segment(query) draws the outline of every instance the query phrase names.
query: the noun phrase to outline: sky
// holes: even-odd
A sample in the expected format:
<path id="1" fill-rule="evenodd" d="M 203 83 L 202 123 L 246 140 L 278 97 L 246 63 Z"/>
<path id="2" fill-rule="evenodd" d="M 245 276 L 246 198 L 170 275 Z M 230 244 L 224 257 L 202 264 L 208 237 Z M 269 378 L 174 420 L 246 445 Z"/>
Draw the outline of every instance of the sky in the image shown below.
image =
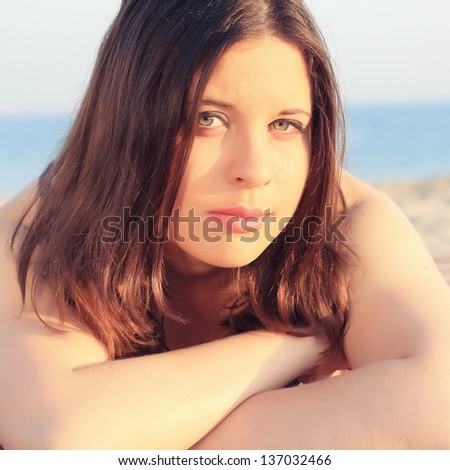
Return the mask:
<path id="1" fill-rule="evenodd" d="M 325 37 L 333 59 L 345 101 L 349 104 L 450 102 L 450 36 L 447 23 L 450 16 L 450 2 L 445 0 L 324 0 L 305 0 L 313 13 Z M 72 114 L 78 105 L 86 85 L 102 38 L 120 6 L 120 0 L 0 0 L 0 116 L 56 114 Z"/>

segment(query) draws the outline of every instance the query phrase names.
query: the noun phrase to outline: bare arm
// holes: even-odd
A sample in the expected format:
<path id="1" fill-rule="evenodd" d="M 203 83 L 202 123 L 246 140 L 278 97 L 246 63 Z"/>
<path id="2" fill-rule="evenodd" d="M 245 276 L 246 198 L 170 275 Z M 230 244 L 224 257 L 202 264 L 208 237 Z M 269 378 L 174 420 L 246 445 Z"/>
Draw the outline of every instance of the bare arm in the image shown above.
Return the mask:
<path id="1" fill-rule="evenodd" d="M 65 334 L 55 333 L 44 326 L 29 307 L 18 317 L 21 305 L 13 257 L 8 251 L 7 243 L 19 206 L 23 206 L 34 190 L 32 185 L 24 193 L 0 210 L 0 354 L 0 442 L 6 449 L 103 449 L 188 448 L 207 433 L 234 408 L 254 394 L 282 386 L 315 364 L 322 346 L 311 338 L 301 339 L 262 332 L 247 333 L 191 348 L 156 355 L 108 362 L 103 347 L 74 322 L 69 322 Z M 39 312 L 46 312 L 46 321 L 56 323 L 57 311 L 50 294 L 44 290 L 39 295 Z"/>
<path id="2" fill-rule="evenodd" d="M 77 332 L 60 335 L 53 333 L 44 333 L 33 318 L 15 320 L 16 325 L 2 323 L 1 328 L 8 334 L 0 336 L 2 360 L 0 371 L 2 385 L 0 409 L 2 443 L 7 448 L 60 448 L 64 449 L 187 448 L 209 431 L 234 408 L 247 398 L 258 392 L 281 386 L 294 377 L 298 369 L 309 368 L 316 360 L 316 351 L 311 339 L 302 340 L 263 333 L 243 334 L 192 348 L 156 355 L 117 361 L 101 361 L 102 351 L 87 335 Z"/>
<path id="3" fill-rule="evenodd" d="M 353 208 L 352 244 L 366 267 L 365 272 L 353 272 L 350 327 L 345 339 L 346 355 L 353 370 L 347 374 L 291 389 L 264 392 L 251 398 L 235 410 L 211 433 L 194 447 L 200 449 L 214 448 L 351 449 L 450 448 L 450 376 L 447 363 L 450 351 L 450 291 L 423 245 L 405 217 L 393 204 L 382 196 L 368 190 L 368 201 Z"/>

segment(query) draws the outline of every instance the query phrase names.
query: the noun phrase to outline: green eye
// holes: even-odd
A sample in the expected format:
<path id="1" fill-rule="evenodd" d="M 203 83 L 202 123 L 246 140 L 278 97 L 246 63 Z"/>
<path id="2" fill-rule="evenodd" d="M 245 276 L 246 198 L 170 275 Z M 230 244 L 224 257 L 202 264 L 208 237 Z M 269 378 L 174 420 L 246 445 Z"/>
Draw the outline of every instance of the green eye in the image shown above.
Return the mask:
<path id="1" fill-rule="evenodd" d="M 198 119 L 198 124 L 202 127 L 219 127 L 227 125 L 228 121 L 225 115 L 221 113 L 215 112 L 200 112 Z"/>
<path id="2" fill-rule="evenodd" d="M 275 130 L 284 132 L 288 130 L 291 124 L 289 121 L 285 121 L 281 120 L 282 121 L 277 121 L 273 123 L 274 128 Z"/>
<path id="3" fill-rule="evenodd" d="M 271 126 L 275 131 L 288 134 L 294 133 L 303 132 L 303 127 L 301 123 L 295 120 L 286 120 L 280 119 L 282 120 L 277 120 L 272 123 L 271 122 Z"/>
<path id="4" fill-rule="evenodd" d="M 198 121 L 201 126 L 206 127 L 210 127 L 214 124 L 214 120 L 217 119 L 216 117 L 206 113 L 203 113 L 199 115 L 199 119 Z"/>

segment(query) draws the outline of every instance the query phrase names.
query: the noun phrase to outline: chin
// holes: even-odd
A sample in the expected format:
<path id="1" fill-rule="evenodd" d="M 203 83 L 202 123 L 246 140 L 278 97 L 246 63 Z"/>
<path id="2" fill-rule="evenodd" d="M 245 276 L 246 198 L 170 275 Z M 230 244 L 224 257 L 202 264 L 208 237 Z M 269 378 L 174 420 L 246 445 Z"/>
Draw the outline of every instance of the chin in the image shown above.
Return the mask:
<path id="1" fill-rule="evenodd" d="M 203 243 L 201 246 L 179 247 L 186 253 L 193 258 L 208 265 L 221 268 L 235 268 L 242 267 L 251 263 L 261 255 L 267 247 L 267 243 L 263 244 L 253 243 L 237 242 L 235 243 L 217 244 L 217 247 L 210 243 L 206 247 Z"/>

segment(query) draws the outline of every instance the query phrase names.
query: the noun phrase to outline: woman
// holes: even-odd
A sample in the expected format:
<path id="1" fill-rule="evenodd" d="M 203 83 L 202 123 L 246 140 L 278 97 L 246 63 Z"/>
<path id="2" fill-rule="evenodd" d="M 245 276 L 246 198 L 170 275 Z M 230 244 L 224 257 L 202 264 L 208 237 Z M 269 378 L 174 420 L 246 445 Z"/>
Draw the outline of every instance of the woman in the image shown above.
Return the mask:
<path id="1" fill-rule="evenodd" d="M 342 120 L 336 85 L 323 41 L 303 3 L 294 0 L 202 1 L 130 1 L 125 1 L 102 46 L 88 90 L 61 153 L 44 175 L 0 211 L 3 242 L 0 328 L 1 362 L 0 439 L 5 448 L 110 448 L 448 448 L 450 444 L 450 387 L 444 364 L 448 347 L 450 293 L 425 248 L 401 212 L 379 193 L 340 170 L 339 132 Z M 346 368 L 350 373 L 320 380 L 334 370 Z M 291 384 L 296 376 L 308 384 Z"/>

